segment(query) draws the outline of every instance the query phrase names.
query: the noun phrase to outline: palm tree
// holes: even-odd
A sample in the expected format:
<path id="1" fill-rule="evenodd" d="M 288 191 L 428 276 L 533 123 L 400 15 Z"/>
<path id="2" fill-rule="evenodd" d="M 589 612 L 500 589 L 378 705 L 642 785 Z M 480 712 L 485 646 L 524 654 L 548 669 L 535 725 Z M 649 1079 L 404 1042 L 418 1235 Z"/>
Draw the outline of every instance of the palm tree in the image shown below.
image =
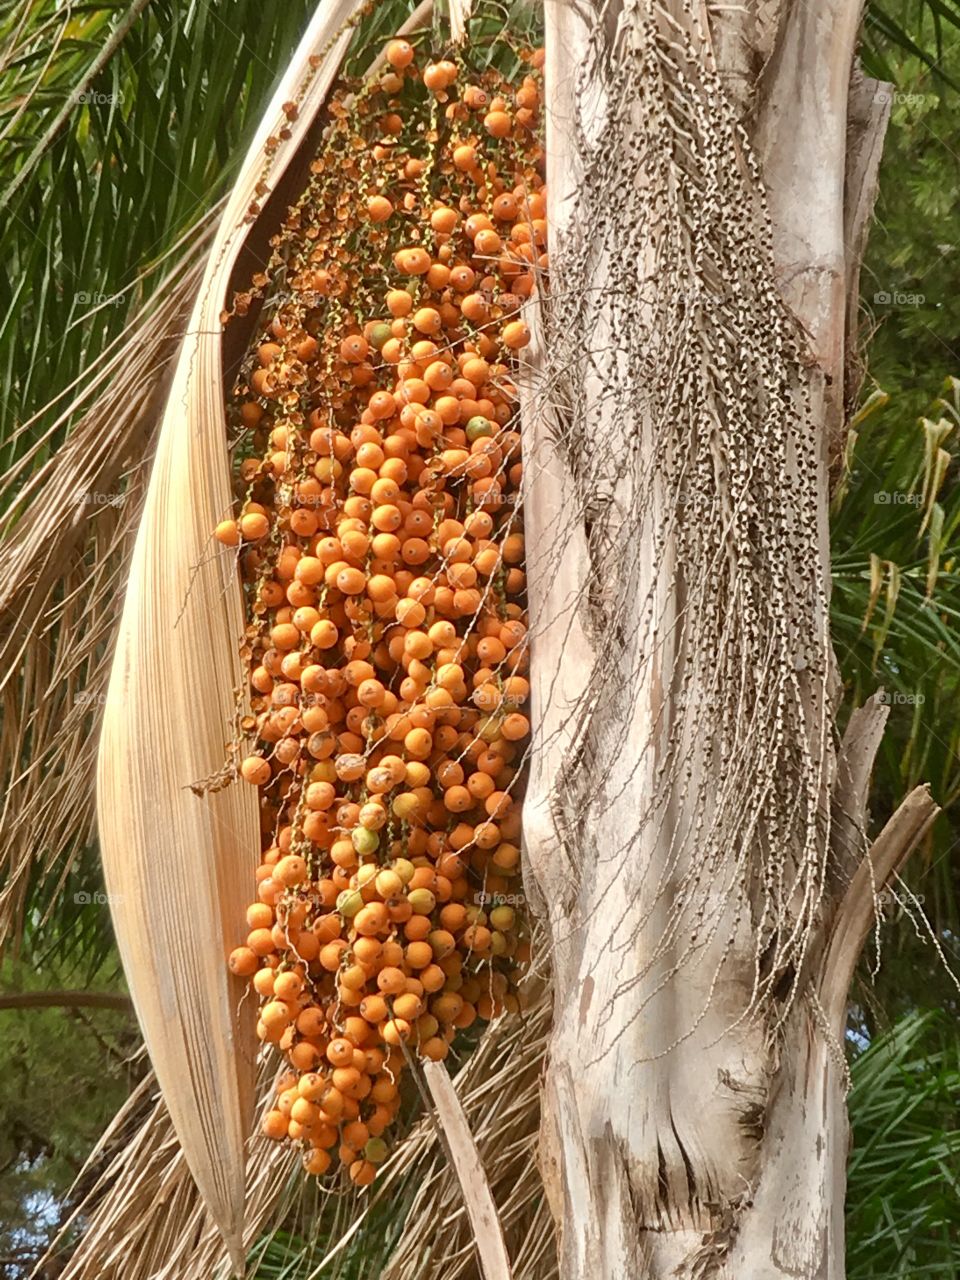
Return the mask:
<path id="1" fill-rule="evenodd" d="M 842 1069 L 830 1049 L 842 1040 L 853 948 L 813 983 L 812 969 L 829 951 L 824 920 L 838 939 L 866 931 L 872 915 L 828 875 L 829 778 L 839 770 L 831 743 L 836 681 L 825 633 L 827 477 L 819 455 L 838 457 L 843 438 L 850 305 L 885 104 L 882 92 L 858 82 L 849 96 L 858 146 L 849 157 L 843 125 L 859 12 L 837 3 L 833 41 L 789 18 L 761 91 L 749 68 L 774 46 L 773 29 L 736 31 L 734 18 L 711 19 L 719 73 L 712 65 L 705 34 L 678 13 L 629 24 L 614 43 L 599 18 L 547 12 L 559 115 L 585 126 L 560 152 L 554 194 L 575 197 L 552 221 L 562 236 L 542 360 L 529 385 L 533 455 L 559 488 L 535 484 L 528 509 L 544 686 L 530 815 L 530 885 L 552 932 L 554 1020 L 547 1101 L 547 1200 L 564 1220 L 562 1274 L 631 1274 L 637 1237 L 655 1275 L 696 1252 L 699 1266 L 761 1276 L 781 1186 L 802 1153 L 810 1176 L 797 1195 L 783 1265 L 842 1275 Z M 196 284 L 214 203 L 243 127 L 210 107 L 238 92 L 255 119 L 271 61 L 281 62 L 306 8 L 230 17 L 232 30 L 251 34 L 252 60 L 214 56 L 225 25 L 218 9 L 157 15 L 137 5 L 100 12 L 33 81 L 53 16 L 16 31 L 6 73 L 36 104 L 37 144 L 25 147 L 12 120 L 6 176 L 23 229 L 12 264 L 21 277 L 43 260 L 102 284 L 91 321 L 72 323 L 83 300 L 45 288 L 25 304 L 11 289 L 7 364 L 29 340 L 36 357 L 10 389 L 14 405 L 39 405 L 38 385 L 61 390 L 9 443 L 6 606 L 23 619 L 5 631 L 10 775 L 7 922 L 16 931 L 26 909 L 60 911 L 65 870 L 98 887 L 91 817 L 92 735 L 161 397 L 156 389 Z M 503 1108 L 490 1106 L 489 1079 L 519 1059 L 517 1100 L 534 1097 L 546 1007 L 522 1030 L 482 1044 L 467 1067 L 468 1106 L 497 1192 L 523 1178 L 503 1212 L 529 1276 L 551 1275 L 549 1218 L 531 1164 L 533 1129 L 515 1117 L 516 1151 L 502 1157 Z M 118 1128 L 140 1122 L 139 1146 L 123 1146 L 98 1193 L 125 1194 L 127 1236 L 174 1255 L 202 1214 L 182 1163 L 165 1154 L 169 1120 L 141 1089 Z M 430 1171 L 436 1204 L 457 1200 L 424 1128 L 396 1161 L 394 1216 L 381 1195 L 374 1218 L 408 1274 L 425 1274 L 414 1244 L 426 1218 L 409 1177 Z M 85 209 L 117 208 L 132 238 L 85 236 L 82 217 L 62 218 L 46 190 L 50 173 L 86 172 Z M 865 850 L 867 751 L 833 819 L 831 855 L 852 871 Z M 906 854 L 934 811 L 921 794 L 895 820 L 854 883 L 866 891 Z M 116 1177 L 147 1169 L 174 1181 L 183 1232 L 157 1238 L 155 1220 Z M 803 1131 L 794 1102 L 807 1077 L 825 1081 L 832 1110 L 818 1133 Z M 617 1061 L 649 1110 L 623 1109 L 602 1086 Z M 104 1232 L 89 1231 L 72 1274 L 104 1274 Z M 284 1171 L 267 1163 L 254 1214 L 275 1215 Z M 72 95 L 92 92 L 84 108 L 103 138 L 58 119 Z M 696 1111 L 707 1059 L 721 1096 L 706 1118 Z M 646 758 L 655 741 L 662 760 L 694 759 L 695 785 Z M 844 289 L 796 289 L 825 260 Z M 874 705 L 853 722 L 874 748 L 883 711 Z M 52 682 L 58 701 L 42 719 L 24 712 Z M 597 78 L 616 89 L 601 121 L 593 91 Z M 127 332 L 128 302 L 113 300 L 130 283 L 141 314 Z M 756 233 L 766 182 L 772 246 Z M 398 12 L 379 11 L 370 40 L 399 24 Z M 725 469 L 702 446 L 712 431 L 724 441 Z M 98 160 L 110 151 L 141 159 L 113 171 Z M 864 198 L 842 216 L 843 177 Z M 735 567 L 721 579 L 701 573 L 721 555 Z M 31 627 L 50 647 L 21 657 Z M 168 200 L 140 199 L 144 173 Z M 812 160 L 797 177 L 790 160 L 804 147 Z M 759 564 L 748 556 L 762 527 L 767 541 Z M 596 1203 L 614 1185 L 625 1192 L 618 1206 Z M 731 758 L 744 764 L 727 783 L 718 768 Z M 49 354 L 35 335 L 64 334 Z M 757 630 L 727 626 L 730 618 L 756 618 Z M 810 135 L 819 112 L 837 128 Z M 621 986 L 624 953 L 640 960 Z M 815 1167 L 819 1137 L 833 1169 Z M 119 108 L 136 89 L 134 123 Z M 65 521 L 62 499 L 85 494 Z M 720 618 L 713 597 L 723 591 L 730 611 Z M 579 49 L 579 76 L 561 58 Z M 610 161 L 636 155 L 635 173 Z M 465 1239 L 462 1215 L 446 1240 Z M 123 493 L 123 505 L 88 500 Z M 944 642 L 932 619 L 930 649 Z M 157 54 L 168 29 L 176 47 Z"/>

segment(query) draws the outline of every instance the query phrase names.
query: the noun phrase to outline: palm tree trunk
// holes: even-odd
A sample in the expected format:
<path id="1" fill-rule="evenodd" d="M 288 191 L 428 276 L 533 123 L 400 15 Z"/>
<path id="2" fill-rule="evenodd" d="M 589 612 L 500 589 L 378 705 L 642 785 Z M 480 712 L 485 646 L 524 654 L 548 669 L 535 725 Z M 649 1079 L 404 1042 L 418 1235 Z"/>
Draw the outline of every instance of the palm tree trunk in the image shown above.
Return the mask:
<path id="1" fill-rule="evenodd" d="M 871 922 L 875 891 L 902 863 L 937 811 L 924 788 L 911 796 L 871 848 L 866 843 L 866 786 L 885 713 L 877 705 L 856 718 L 839 750 L 833 738 L 838 686 L 829 642 L 828 473 L 844 424 L 849 316 L 855 317 L 859 253 L 872 204 L 885 117 L 884 97 L 854 69 L 859 2 L 725 6 L 630 0 L 602 6 L 547 2 L 551 287 L 525 389 L 528 488 L 525 506 L 533 649 L 535 742 L 525 820 L 528 892 L 546 920 L 554 963 L 555 1019 L 547 1066 L 541 1139 L 544 1182 L 560 1231 L 563 1280 L 681 1276 L 735 1280 L 842 1280 L 846 1130 L 843 1041 L 848 983 Z"/>

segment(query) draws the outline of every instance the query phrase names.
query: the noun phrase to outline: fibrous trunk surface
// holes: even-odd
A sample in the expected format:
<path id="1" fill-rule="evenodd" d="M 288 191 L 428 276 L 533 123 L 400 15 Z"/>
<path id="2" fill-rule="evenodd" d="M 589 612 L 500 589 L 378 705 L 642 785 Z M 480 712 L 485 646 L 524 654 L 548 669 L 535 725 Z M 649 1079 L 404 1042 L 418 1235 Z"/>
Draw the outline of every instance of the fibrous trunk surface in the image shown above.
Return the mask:
<path id="1" fill-rule="evenodd" d="M 860 16 L 858 4 L 723 6 L 627 0 L 602 6 L 547 3 L 548 160 L 552 289 L 527 381 L 527 550 L 534 642 L 534 776 L 525 817 L 529 887 L 549 921 L 555 977 L 555 1023 L 546 1076 L 542 1163 L 554 1213 L 562 1225 L 562 1277 L 842 1278 L 845 1135 L 843 1040 L 847 981 L 869 919 L 872 876 L 850 877 L 864 854 L 864 795 L 871 748 L 835 744 L 836 677 L 828 630 L 828 460 L 842 427 L 847 316 L 884 122 L 859 89 L 848 131 L 848 99 Z M 933 809 L 923 792 L 886 838 L 901 859 Z"/>

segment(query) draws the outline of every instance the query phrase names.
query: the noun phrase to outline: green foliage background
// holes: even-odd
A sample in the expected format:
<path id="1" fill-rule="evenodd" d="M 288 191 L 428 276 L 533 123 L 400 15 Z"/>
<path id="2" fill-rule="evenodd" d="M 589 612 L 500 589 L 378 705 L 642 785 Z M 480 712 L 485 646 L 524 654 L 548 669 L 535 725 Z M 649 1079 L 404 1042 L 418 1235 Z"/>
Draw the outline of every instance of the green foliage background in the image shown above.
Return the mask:
<path id="1" fill-rule="evenodd" d="M 16 1274 L 13 1261 L 33 1257 L 59 1219 L 59 1198 L 77 1177 L 94 1143 L 106 1128 L 145 1069 L 137 1029 L 130 1013 L 94 1008 L 27 1008 L 0 1012 L 0 1275 Z M 83 974 L 50 958 L 40 967 L 7 961 L 0 968 L 0 986 L 25 993 L 81 985 L 87 991 L 116 991 L 121 980 L 114 964 Z"/>
<path id="2" fill-rule="evenodd" d="M 891 116 L 880 174 L 880 191 L 862 275 L 862 321 L 868 365 L 863 408 L 851 431 L 845 469 L 835 496 L 832 523 L 835 645 L 844 680 L 847 707 L 857 705 L 881 685 L 890 700 L 890 716 L 874 780 L 873 815 L 882 822 L 910 788 L 926 780 L 944 811 L 925 847 L 914 856 L 905 880 L 921 903 L 891 908 L 896 923 L 884 931 L 885 963 L 876 980 L 862 984 L 866 1025 L 872 1031 L 920 1006 L 956 1013 L 958 990 L 943 960 L 959 973 L 960 833 L 956 804 L 960 789 L 960 633 L 960 571 L 956 551 L 960 510 L 960 311 L 951 282 L 960 263 L 960 218 L 956 210 L 960 168 L 960 6 L 907 2 L 869 10 L 865 60 L 870 71 L 892 82 Z M 919 919 L 918 904 L 932 923 L 930 932 Z"/>

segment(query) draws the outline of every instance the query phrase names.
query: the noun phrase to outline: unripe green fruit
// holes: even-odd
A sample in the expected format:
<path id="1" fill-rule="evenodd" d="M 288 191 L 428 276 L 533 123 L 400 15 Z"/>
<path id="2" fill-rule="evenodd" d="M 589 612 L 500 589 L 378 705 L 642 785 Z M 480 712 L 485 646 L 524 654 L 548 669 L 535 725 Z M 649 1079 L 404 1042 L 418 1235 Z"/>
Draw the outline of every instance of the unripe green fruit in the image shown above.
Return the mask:
<path id="1" fill-rule="evenodd" d="M 379 845 L 379 837 L 376 832 L 364 827 L 356 827 L 352 833 L 351 837 L 354 848 L 360 856 L 368 856 L 375 852 Z"/>
<path id="2" fill-rule="evenodd" d="M 364 1147 L 364 1155 L 367 1160 L 374 1164 L 382 1163 L 386 1159 L 388 1152 L 387 1144 L 382 1138 L 376 1137 L 371 1137 L 366 1143 Z"/>
<path id="3" fill-rule="evenodd" d="M 353 888 L 341 892 L 337 899 L 337 909 L 341 915 L 348 919 L 353 917 L 364 905 L 361 893 Z"/>
<path id="4" fill-rule="evenodd" d="M 501 736 L 502 716 L 492 715 L 482 720 L 478 723 L 474 732 L 479 737 L 485 742 L 489 744 L 494 742 Z"/>
<path id="5" fill-rule="evenodd" d="M 490 913 L 489 920 L 493 929 L 505 932 L 510 930 L 513 926 L 515 922 L 515 912 L 513 908 L 507 905 L 501 905 L 494 908 Z"/>
<path id="6" fill-rule="evenodd" d="M 472 443 L 478 439 L 490 437 L 494 435 L 494 426 L 489 419 L 480 414 L 470 418 L 466 424 L 465 433 L 468 440 Z"/>
<path id="7" fill-rule="evenodd" d="M 425 888 L 419 888 L 409 892 L 408 899 L 413 909 L 417 914 L 428 915 L 432 912 L 436 904 L 435 894 Z"/>

